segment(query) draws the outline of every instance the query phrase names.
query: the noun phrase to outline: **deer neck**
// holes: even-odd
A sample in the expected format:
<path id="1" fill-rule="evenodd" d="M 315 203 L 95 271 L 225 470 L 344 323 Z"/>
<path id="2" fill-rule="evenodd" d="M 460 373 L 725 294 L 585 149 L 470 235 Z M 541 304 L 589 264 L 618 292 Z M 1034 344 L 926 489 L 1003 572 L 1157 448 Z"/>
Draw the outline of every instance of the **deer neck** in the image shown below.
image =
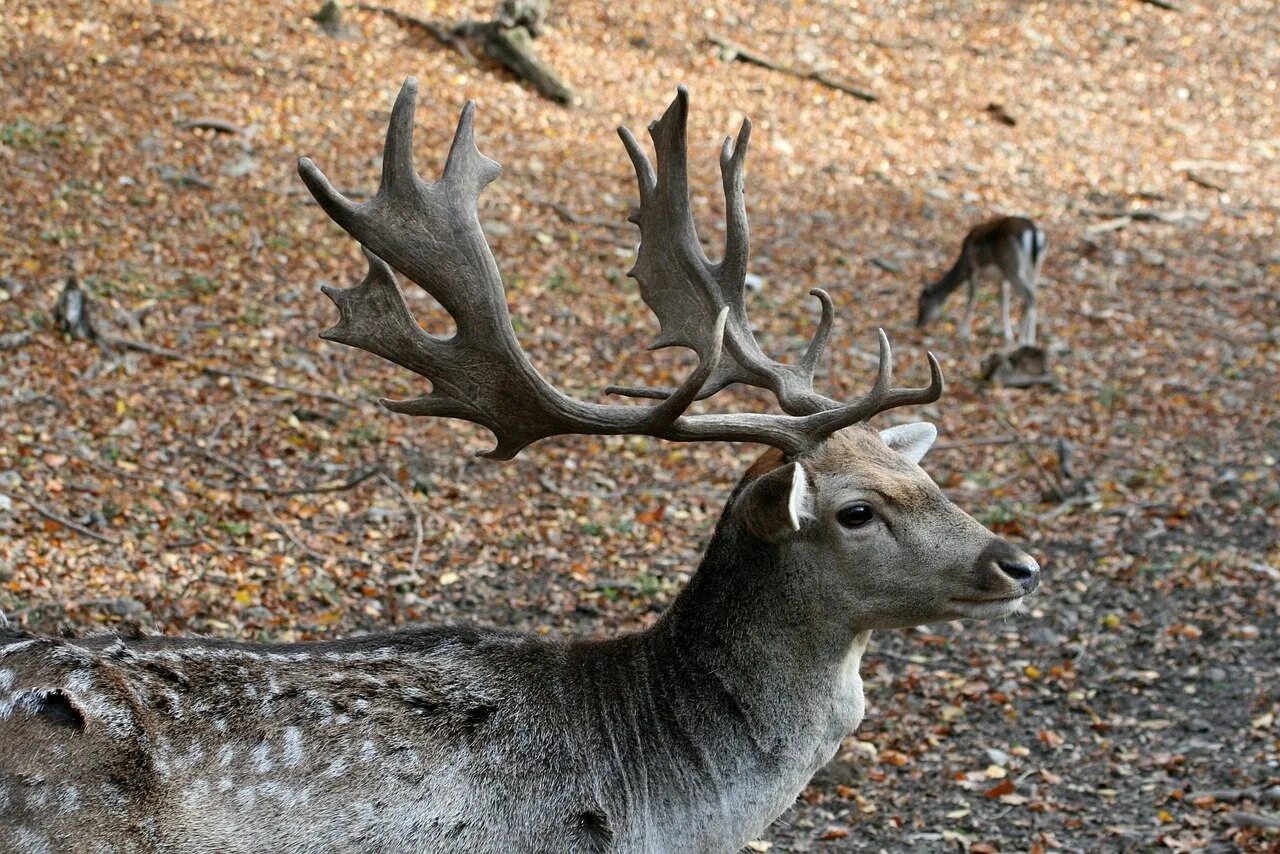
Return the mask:
<path id="1" fill-rule="evenodd" d="M 973 274 L 975 265 L 972 250 L 966 245 L 954 264 L 942 277 L 927 288 L 926 293 L 937 299 L 945 299 L 967 281 Z"/>
<path id="2" fill-rule="evenodd" d="M 811 575 L 783 550 L 763 548 L 747 539 L 730 521 L 719 528 L 698 571 L 667 613 L 646 634 L 646 678 L 654 695 L 669 703 L 668 717 L 687 729 L 688 740 L 704 747 L 707 776 L 721 780 L 720 808 L 743 826 L 759 831 L 790 805 L 816 770 L 833 756 L 842 738 L 859 725 L 864 710 L 858 667 L 870 633 L 843 621 L 833 623 L 821 600 L 799 580 Z"/>

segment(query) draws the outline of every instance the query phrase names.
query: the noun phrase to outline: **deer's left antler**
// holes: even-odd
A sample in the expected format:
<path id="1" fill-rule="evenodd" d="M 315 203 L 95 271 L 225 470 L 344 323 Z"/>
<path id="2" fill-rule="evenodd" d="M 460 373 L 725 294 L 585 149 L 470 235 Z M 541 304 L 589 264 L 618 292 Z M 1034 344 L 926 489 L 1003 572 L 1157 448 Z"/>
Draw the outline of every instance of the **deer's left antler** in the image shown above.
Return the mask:
<path id="1" fill-rule="evenodd" d="M 656 175 L 629 132 L 621 132 L 637 173 L 642 203 L 633 220 L 641 226 L 642 242 L 634 273 L 664 329 L 658 346 L 679 344 L 697 351 L 699 365 L 676 390 L 622 390 L 637 396 L 662 398 L 652 406 L 606 405 L 578 400 L 553 387 L 533 366 L 515 336 L 499 271 L 478 221 L 477 204 L 480 191 L 500 174 L 500 166 L 476 150 L 473 127 L 474 102 L 465 107 L 441 178 L 432 184 L 421 179 L 413 166 L 412 140 L 417 83 L 410 77 L 395 102 L 385 144 L 382 179 L 377 194 L 367 203 L 354 203 L 338 193 L 310 158 L 298 162 L 302 179 L 329 216 L 364 246 L 370 271 L 359 287 L 324 290 L 339 308 L 340 321 L 322 336 L 377 354 L 432 381 L 431 393 L 413 400 L 382 402 L 399 413 L 465 419 L 489 428 L 498 442 L 485 456 L 507 460 L 537 440 L 559 434 L 644 435 L 677 441 L 747 441 L 771 445 L 793 454 L 804 452 L 838 429 L 892 407 L 936 400 L 942 391 L 941 369 L 930 354 L 931 384 L 923 389 L 893 389 L 889 343 L 881 331 L 881 366 L 874 389 L 852 403 L 843 405 L 812 392 L 812 373 L 832 323 L 831 302 L 820 290 L 824 317 L 805 357 L 793 367 L 773 362 L 760 351 L 746 321 L 743 288 L 747 250 L 747 228 L 743 190 L 743 164 L 751 126 L 745 123 L 735 146 L 727 141 L 721 160 L 730 212 L 726 259 L 713 266 L 700 250 L 689 209 L 685 147 L 688 96 L 683 89 L 662 119 L 650 128 L 659 155 Z M 787 415 L 745 413 L 686 415 L 687 406 L 735 381 L 772 389 Z M 430 293 L 455 320 L 457 334 L 448 340 L 429 335 L 414 320 L 395 282 L 394 268 Z"/>

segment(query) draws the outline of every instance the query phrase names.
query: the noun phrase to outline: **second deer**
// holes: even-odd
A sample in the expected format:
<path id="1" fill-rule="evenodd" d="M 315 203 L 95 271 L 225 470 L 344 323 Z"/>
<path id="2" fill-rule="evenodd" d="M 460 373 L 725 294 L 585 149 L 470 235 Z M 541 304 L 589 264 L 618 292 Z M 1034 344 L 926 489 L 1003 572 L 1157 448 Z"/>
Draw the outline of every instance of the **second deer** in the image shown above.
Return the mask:
<path id="1" fill-rule="evenodd" d="M 967 282 L 968 288 L 965 312 L 961 326 L 961 339 L 968 340 L 979 278 L 991 271 L 1001 276 L 1000 299 L 1003 330 L 1006 342 L 1012 343 L 1014 338 L 1010 315 L 1010 287 L 1016 289 L 1024 304 L 1020 333 L 1022 346 L 1034 346 L 1036 335 L 1036 300 L 1039 277 L 1047 246 L 1046 234 L 1032 220 L 1022 217 L 1003 217 L 986 222 L 973 228 L 964 239 L 959 257 L 941 279 L 925 288 L 919 296 L 917 326 L 923 329 L 941 316 L 943 306 L 948 297 Z"/>

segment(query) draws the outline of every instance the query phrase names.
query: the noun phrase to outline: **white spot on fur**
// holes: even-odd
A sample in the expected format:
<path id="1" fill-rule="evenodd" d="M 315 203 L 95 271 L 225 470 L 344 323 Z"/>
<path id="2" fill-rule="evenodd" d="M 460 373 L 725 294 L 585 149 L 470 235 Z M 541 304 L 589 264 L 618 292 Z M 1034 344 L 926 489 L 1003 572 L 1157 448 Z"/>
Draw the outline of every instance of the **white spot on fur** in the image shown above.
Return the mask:
<path id="1" fill-rule="evenodd" d="M 180 770 L 190 770 L 202 761 L 205 755 L 203 747 L 198 742 L 190 745 L 187 751 L 176 763 Z"/>
<path id="2" fill-rule="evenodd" d="M 303 760 L 304 755 L 302 734 L 300 729 L 294 725 L 284 729 L 284 759 L 286 764 L 290 766 L 298 766 Z"/>
<path id="3" fill-rule="evenodd" d="M 0 691 L 7 691 L 11 689 L 16 680 L 17 674 L 16 670 L 5 668 L 7 669 L 0 669 Z"/>
<path id="4" fill-rule="evenodd" d="M 366 739 L 361 743 L 360 750 L 360 757 L 362 761 L 369 762 L 375 761 L 378 757 L 378 753 L 373 741 Z"/>
<path id="5" fill-rule="evenodd" d="M 270 745 L 264 742 L 254 747 L 251 751 L 251 756 L 253 763 L 253 768 L 256 773 L 263 774 L 269 773 L 273 769 L 274 765 L 270 758 Z"/>
<path id="6" fill-rule="evenodd" d="M 223 744 L 218 751 L 218 762 L 221 767 L 228 767 L 232 762 L 235 752 L 235 748 L 229 744 Z"/>
<path id="7" fill-rule="evenodd" d="M 62 812 L 74 812 L 79 809 L 81 801 L 78 789 L 75 785 L 69 784 L 64 784 L 60 789 L 57 798 L 57 805 Z"/>
<path id="8" fill-rule="evenodd" d="M 48 837 L 33 828 L 23 827 L 14 831 L 13 836 L 17 843 L 14 851 L 20 851 L 24 854 L 51 854 L 52 850 Z"/>

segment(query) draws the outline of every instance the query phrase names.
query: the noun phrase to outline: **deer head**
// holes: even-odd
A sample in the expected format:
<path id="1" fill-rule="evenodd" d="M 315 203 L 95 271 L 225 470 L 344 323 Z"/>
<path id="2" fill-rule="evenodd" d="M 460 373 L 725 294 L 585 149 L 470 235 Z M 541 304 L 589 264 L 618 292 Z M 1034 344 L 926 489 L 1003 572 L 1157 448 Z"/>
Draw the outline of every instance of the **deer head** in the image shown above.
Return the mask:
<path id="1" fill-rule="evenodd" d="M 766 453 L 744 480 L 729 512 L 748 536 L 779 552 L 779 561 L 808 586 L 806 595 L 829 610 L 829 617 L 853 630 L 904 627 L 961 618 L 989 618 L 1011 614 L 1039 583 L 1039 566 L 1031 557 L 995 536 L 950 501 L 918 464 L 937 436 L 933 425 L 915 422 L 877 432 L 862 425 L 844 429 L 798 460 L 785 463 L 780 453 Z"/>

